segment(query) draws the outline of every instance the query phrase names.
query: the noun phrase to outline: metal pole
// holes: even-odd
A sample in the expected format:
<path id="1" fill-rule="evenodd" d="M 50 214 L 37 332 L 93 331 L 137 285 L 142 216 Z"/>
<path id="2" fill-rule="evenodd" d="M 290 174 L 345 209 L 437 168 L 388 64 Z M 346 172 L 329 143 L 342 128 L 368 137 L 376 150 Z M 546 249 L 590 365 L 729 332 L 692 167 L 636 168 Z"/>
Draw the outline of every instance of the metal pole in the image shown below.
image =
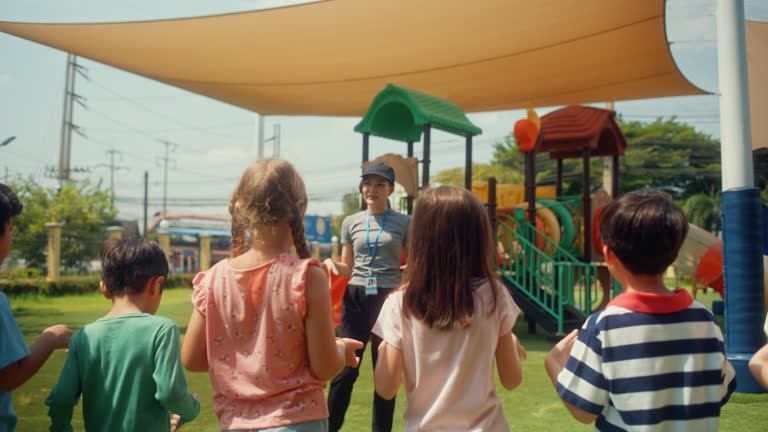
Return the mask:
<path id="1" fill-rule="evenodd" d="M 58 179 L 61 181 L 69 178 L 70 151 L 71 135 L 71 131 L 74 85 L 74 56 L 68 53 L 66 63 L 65 86 L 64 95 L 60 147 L 58 170 Z"/>
<path id="2" fill-rule="evenodd" d="M 423 128 L 424 134 L 424 148 L 423 152 L 422 169 L 422 189 L 426 189 L 429 185 L 430 152 L 431 136 L 431 124 L 425 124 Z"/>
<path id="3" fill-rule="evenodd" d="M 145 171 L 144 176 L 144 236 L 148 235 L 148 182 L 149 176 L 148 171 Z"/>
<path id="4" fill-rule="evenodd" d="M 111 201 L 111 207 L 114 208 L 115 204 L 115 187 L 114 180 L 115 162 L 114 157 L 116 152 L 117 151 L 113 150 L 108 151 L 110 158 L 110 179 Z"/>
<path id="5" fill-rule="evenodd" d="M 723 235 L 723 255 L 725 288 L 725 341 L 726 355 L 736 371 L 737 391 L 755 393 L 764 391 L 755 381 L 748 368 L 749 360 L 765 341 L 761 326 L 765 317 L 764 304 L 764 290 L 755 288 L 763 285 L 762 244 L 763 229 L 760 219 L 762 211 L 758 189 L 753 187 L 750 113 L 749 109 L 745 31 L 744 0 L 718 0 L 716 9 L 720 98 L 722 189 L 721 200 Z"/>
<path id="6" fill-rule="evenodd" d="M 717 0 L 717 26 L 719 81 L 721 95 L 720 100 L 721 138 L 722 189 L 726 190 L 734 188 L 753 187 L 752 170 L 751 132 L 747 72 L 744 17 L 744 0 Z"/>
<path id="7" fill-rule="evenodd" d="M 363 132 L 362 160 L 361 169 L 364 164 L 369 160 L 369 142 L 370 136 L 369 132 Z M 367 210 L 367 204 L 364 198 L 361 196 L 361 203 L 360 210 Z"/>
<path id="8" fill-rule="evenodd" d="M 465 187 L 468 191 L 472 189 L 472 136 L 468 135 L 466 138 L 465 161 Z"/>
<path id="9" fill-rule="evenodd" d="M 487 209 L 492 231 L 493 236 L 496 241 L 498 241 L 497 236 L 497 221 L 496 212 L 497 204 L 496 197 L 497 181 L 495 177 L 490 177 L 488 180 L 488 196 Z"/>
<path id="10" fill-rule="evenodd" d="M 258 123 L 258 133 L 257 154 L 257 158 L 260 160 L 264 158 L 264 116 L 261 114 L 259 114 Z"/>
<path id="11" fill-rule="evenodd" d="M 163 201 L 162 218 L 165 219 L 167 212 L 167 202 L 168 170 L 168 165 L 170 160 L 169 155 L 170 151 L 174 151 L 176 147 L 176 144 L 165 140 L 159 141 L 165 145 L 165 156 L 162 158 L 164 162 L 164 184 Z"/>
<path id="12" fill-rule="evenodd" d="M 412 215 L 413 211 L 413 197 L 409 195 L 408 195 L 406 200 L 407 206 L 407 213 L 408 215 Z M 407 145 L 407 157 L 409 158 L 413 157 L 413 149 L 414 151 L 413 142 L 408 140 Z M 418 177 L 418 172 L 417 175 Z"/>
<path id="13" fill-rule="evenodd" d="M 590 185 L 590 149 L 586 147 L 582 149 L 582 161 L 583 165 L 582 182 L 582 189 L 583 231 L 583 239 L 582 243 L 583 247 L 583 262 L 591 262 L 592 253 L 591 233 L 592 229 L 591 222 L 591 208 Z"/>

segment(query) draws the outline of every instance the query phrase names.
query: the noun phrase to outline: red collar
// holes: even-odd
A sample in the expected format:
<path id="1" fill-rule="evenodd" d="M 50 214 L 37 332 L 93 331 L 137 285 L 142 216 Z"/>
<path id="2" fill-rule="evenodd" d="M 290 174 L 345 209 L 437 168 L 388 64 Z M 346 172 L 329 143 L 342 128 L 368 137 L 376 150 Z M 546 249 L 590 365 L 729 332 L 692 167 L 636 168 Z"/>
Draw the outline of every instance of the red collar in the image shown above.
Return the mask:
<path id="1" fill-rule="evenodd" d="M 667 295 L 637 292 L 625 292 L 614 298 L 607 306 L 614 306 L 621 307 L 635 312 L 657 314 L 661 314 L 677 312 L 687 308 L 692 304 L 693 299 L 687 291 L 683 289 L 676 289 L 673 295 Z"/>

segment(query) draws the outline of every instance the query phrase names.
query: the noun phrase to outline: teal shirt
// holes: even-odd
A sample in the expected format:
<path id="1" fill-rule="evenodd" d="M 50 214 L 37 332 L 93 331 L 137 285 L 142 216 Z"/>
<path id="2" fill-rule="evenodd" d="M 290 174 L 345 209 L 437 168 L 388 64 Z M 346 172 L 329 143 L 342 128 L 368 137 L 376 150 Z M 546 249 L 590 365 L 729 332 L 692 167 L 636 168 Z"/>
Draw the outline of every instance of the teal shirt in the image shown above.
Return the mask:
<path id="1" fill-rule="evenodd" d="M 50 431 L 72 431 L 71 420 L 74 408 L 82 393 L 84 422 L 86 431 L 135 431 L 139 432 L 170 431 L 170 413 L 179 414 L 183 423 L 196 418 L 200 409 L 199 402 L 188 392 L 179 353 L 180 340 L 178 328 L 174 322 L 167 318 L 141 313 L 135 313 L 100 319 L 82 328 L 72 339 L 67 359 L 58 382 L 46 401 L 51 419 Z"/>
<path id="2" fill-rule="evenodd" d="M 12 316 L 10 306 L 4 293 L 0 291 L 0 369 L 3 369 L 17 362 L 30 355 L 30 352 L 26 344 L 21 332 Z M 14 432 L 17 420 L 12 404 L 12 392 L 0 391 L 0 432 Z"/>

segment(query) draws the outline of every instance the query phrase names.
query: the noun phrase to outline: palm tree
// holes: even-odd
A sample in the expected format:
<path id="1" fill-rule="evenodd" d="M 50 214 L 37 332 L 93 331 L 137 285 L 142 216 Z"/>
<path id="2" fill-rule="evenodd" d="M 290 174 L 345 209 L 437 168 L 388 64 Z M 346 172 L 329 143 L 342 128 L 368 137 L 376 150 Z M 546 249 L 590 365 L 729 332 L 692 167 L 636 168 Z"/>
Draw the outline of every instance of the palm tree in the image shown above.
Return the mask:
<path id="1" fill-rule="evenodd" d="M 683 205 L 682 208 L 688 218 L 689 222 L 711 232 L 718 233 L 721 229 L 720 206 L 720 194 L 719 192 L 707 194 L 701 193 L 690 196 Z"/>

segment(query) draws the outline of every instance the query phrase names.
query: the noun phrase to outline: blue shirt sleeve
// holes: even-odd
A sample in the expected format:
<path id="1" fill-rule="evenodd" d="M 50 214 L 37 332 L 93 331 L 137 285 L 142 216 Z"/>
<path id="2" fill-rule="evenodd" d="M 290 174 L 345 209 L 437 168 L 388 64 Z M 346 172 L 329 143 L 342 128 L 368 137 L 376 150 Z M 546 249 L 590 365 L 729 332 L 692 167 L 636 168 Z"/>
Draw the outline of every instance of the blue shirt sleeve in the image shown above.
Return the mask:
<path id="1" fill-rule="evenodd" d="M 0 291 L 0 342 L 0 370 L 30 355 L 30 352 L 24 340 L 23 336 L 12 315 L 9 303 L 5 294 Z"/>

